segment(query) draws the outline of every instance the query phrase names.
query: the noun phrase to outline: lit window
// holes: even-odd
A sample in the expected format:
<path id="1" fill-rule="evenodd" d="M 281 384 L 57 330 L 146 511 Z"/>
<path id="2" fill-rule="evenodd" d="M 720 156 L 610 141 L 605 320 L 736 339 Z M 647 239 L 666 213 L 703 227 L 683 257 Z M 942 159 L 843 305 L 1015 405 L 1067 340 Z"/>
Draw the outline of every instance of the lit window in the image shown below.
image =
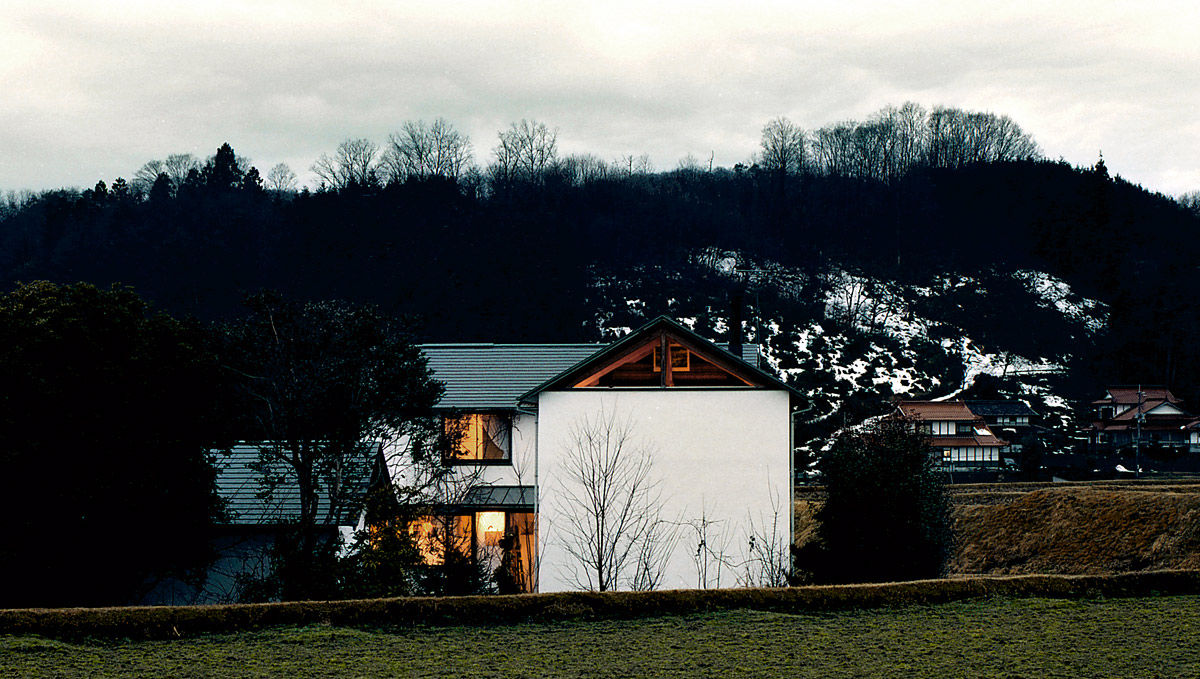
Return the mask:
<path id="1" fill-rule="evenodd" d="M 501 511 L 476 512 L 475 518 L 478 543 L 483 546 L 492 547 L 498 547 L 505 532 L 505 513 Z"/>
<path id="2" fill-rule="evenodd" d="M 452 443 L 452 448 L 446 457 L 449 462 L 472 464 L 503 463 L 511 459 L 511 440 L 509 419 L 504 415 L 484 413 L 474 413 L 455 418 L 447 417 L 443 422 L 445 433 Z"/>
<path id="3" fill-rule="evenodd" d="M 425 516 L 411 522 L 408 527 L 409 533 L 419 552 L 425 565 L 442 565 L 445 560 L 445 554 L 449 549 L 469 556 L 471 547 L 470 541 L 471 531 L 470 525 L 471 517 L 467 516 L 439 517 Z"/>
<path id="4" fill-rule="evenodd" d="M 670 343 L 669 348 L 672 372 L 685 372 L 690 371 L 690 351 L 678 343 Z M 653 372 L 661 372 L 661 347 L 655 347 L 653 351 Z"/>

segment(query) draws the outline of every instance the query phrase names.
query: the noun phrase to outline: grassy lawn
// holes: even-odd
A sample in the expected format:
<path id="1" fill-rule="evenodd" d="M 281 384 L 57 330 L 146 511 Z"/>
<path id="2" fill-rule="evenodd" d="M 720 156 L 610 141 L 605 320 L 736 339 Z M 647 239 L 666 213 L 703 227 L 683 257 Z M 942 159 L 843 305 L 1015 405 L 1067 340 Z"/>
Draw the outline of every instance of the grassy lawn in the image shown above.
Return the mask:
<path id="1" fill-rule="evenodd" d="M 800 677 L 918 676 L 923 677 L 1200 677 L 1200 595 L 1083 601 L 1037 599 L 980 601 L 925 607 L 800 615 L 749 611 L 637 620 L 516 625 L 492 628 L 428 627 L 389 630 L 318 627 L 281 629 L 169 641 L 110 642 L 106 641 L 68 642 L 31 637 L 0 637 L 0 677 L 83 676 L 268 677 L 341 676 L 484 677 L 651 677 L 655 676 Z"/>

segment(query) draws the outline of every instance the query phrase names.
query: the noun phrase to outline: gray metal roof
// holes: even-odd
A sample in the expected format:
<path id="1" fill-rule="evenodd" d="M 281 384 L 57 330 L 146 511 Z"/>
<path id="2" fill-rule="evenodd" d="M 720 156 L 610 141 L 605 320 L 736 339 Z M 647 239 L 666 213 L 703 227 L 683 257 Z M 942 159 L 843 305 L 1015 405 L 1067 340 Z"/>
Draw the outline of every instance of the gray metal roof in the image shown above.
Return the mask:
<path id="1" fill-rule="evenodd" d="M 529 486 L 481 486 L 470 489 L 463 502 L 464 508 L 528 509 L 533 510 L 536 488 Z"/>
<path id="2" fill-rule="evenodd" d="M 216 483 L 219 496 L 226 501 L 230 525 L 277 525 L 296 521 L 300 515 L 299 487 L 286 465 L 276 462 L 268 464 L 269 476 L 275 482 L 269 491 L 263 482 L 264 475 L 261 471 L 259 445 L 241 444 L 232 447 L 228 455 L 220 452 L 215 455 Z M 356 526 L 371 480 L 371 466 L 364 455 L 356 459 L 350 466 L 343 487 L 341 507 L 332 521 L 328 521 L 329 497 L 327 491 L 320 494 L 318 509 L 318 522 L 322 525 Z"/>
<path id="3" fill-rule="evenodd" d="M 439 407 L 469 410 L 474 409 L 510 409 L 517 406 L 517 399 L 526 392 L 598 352 L 606 346 L 602 344 L 431 344 L 421 346 L 434 377 L 445 384 L 445 392 Z"/>
<path id="4" fill-rule="evenodd" d="M 509 409 L 516 407 L 522 395 L 586 360 L 611 345 L 605 344 L 463 344 L 429 344 L 421 346 L 434 378 L 444 383 L 446 389 L 438 407 L 466 410 Z M 743 361 L 758 369 L 759 352 L 756 345 L 749 344 L 742 347 Z"/>
<path id="5" fill-rule="evenodd" d="M 1027 404 L 1021 401 L 1013 400 L 968 400 L 964 402 L 975 415 L 983 417 L 996 416 L 1036 416 L 1036 412 Z"/>

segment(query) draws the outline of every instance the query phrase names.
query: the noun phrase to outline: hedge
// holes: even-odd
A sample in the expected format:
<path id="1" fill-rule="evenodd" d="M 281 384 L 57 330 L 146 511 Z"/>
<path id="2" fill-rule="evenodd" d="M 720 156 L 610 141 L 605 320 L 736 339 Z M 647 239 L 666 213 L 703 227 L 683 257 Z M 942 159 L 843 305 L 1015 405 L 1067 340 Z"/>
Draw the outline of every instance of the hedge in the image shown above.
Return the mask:
<path id="1" fill-rule="evenodd" d="M 1200 571 L 1160 571 L 1107 575 L 1064 576 L 1060 575 L 986 576 L 878 584 L 794 587 L 773 589 L 676 590 L 653 592 L 579 592 L 494 596 L 404 598 L 227 605 L 0 610 L 0 634 L 33 634 L 54 637 L 169 638 L 256 629 L 273 626 L 298 626 L 320 624 L 343 626 L 485 625 L 577 619 L 626 618 L 746 609 L 786 612 L 806 612 L 932 604 L 989 597 L 1091 598 L 1200 593 Z"/>

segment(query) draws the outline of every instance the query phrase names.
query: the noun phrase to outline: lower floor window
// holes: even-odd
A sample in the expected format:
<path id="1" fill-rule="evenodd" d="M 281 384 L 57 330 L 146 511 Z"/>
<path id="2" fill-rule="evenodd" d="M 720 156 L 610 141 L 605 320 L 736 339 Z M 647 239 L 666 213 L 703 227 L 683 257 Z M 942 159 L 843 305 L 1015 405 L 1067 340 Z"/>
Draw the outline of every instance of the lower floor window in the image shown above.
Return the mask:
<path id="1" fill-rule="evenodd" d="M 493 574 L 501 592 L 532 592 L 536 590 L 536 514 L 528 512 L 494 510 L 438 516 L 424 516 L 410 523 L 408 529 L 426 566 L 443 566 L 450 554 L 473 560 Z"/>

